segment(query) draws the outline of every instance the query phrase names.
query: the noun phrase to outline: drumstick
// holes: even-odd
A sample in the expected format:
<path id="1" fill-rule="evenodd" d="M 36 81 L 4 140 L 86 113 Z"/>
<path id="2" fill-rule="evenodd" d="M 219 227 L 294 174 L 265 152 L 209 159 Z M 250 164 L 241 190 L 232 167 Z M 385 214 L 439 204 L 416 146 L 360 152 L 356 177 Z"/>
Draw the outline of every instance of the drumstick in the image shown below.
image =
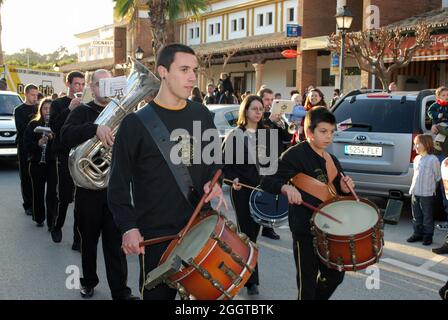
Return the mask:
<path id="1" fill-rule="evenodd" d="M 255 190 L 263 192 L 265 191 L 259 188 L 255 187 L 245 184 L 238 182 L 238 184 L 242 186 L 243 187 L 244 187 Z M 233 180 L 228 179 L 224 178 L 223 180 L 224 182 L 228 182 L 233 184 Z"/>
<path id="2" fill-rule="evenodd" d="M 348 187 L 352 194 L 355 198 L 358 203 L 360 200 L 355 191 L 346 181 L 344 181 L 347 187 Z M 343 178 L 346 176 L 341 172 L 340 171 L 340 176 Z"/>
<path id="3" fill-rule="evenodd" d="M 302 203 L 301 204 L 312 210 L 317 212 L 330 219 L 340 224 L 342 224 L 343 223 L 339 220 L 324 212 L 316 207 L 315 207 L 311 205 L 306 202 L 302 201 Z"/>
<path id="4" fill-rule="evenodd" d="M 209 186 L 210 189 L 208 193 L 204 193 L 193 213 L 185 228 L 179 233 L 180 237 L 178 241 L 178 244 L 180 244 L 183 238 L 188 231 L 205 203 L 205 199 L 212 193 L 214 186 L 217 182 L 220 176 L 221 176 L 222 170 L 218 169 L 212 179 Z"/>

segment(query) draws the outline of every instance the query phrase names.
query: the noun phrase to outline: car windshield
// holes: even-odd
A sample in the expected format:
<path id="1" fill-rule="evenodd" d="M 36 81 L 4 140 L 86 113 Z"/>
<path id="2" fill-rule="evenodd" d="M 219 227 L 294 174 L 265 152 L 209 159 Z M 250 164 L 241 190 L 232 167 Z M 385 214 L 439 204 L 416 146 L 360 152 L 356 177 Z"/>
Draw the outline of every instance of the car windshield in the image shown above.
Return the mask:
<path id="1" fill-rule="evenodd" d="M 353 123 L 353 127 L 348 126 L 346 131 L 365 131 L 393 133 L 408 133 L 413 132 L 413 126 L 416 101 L 406 101 L 402 104 L 400 100 L 370 99 L 358 99 L 351 103 L 349 99 L 344 101 L 333 111 L 338 124 L 342 122 Z"/>
<path id="2" fill-rule="evenodd" d="M 13 115 L 14 109 L 14 108 L 22 103 L 22 102 L 18 96 L 14 95 L 0 95 L 0 115 Z"/>

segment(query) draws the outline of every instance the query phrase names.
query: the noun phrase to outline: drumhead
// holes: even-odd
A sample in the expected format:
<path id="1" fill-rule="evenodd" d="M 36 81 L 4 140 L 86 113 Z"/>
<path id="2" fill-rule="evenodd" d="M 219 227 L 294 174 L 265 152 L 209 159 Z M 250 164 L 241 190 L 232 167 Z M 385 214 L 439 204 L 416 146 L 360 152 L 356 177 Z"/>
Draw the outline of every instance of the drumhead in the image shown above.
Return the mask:
<path id="1" fill-rule="evenodd" d="M 212 215 L 207 217 L 190 229 L 183 239 L 180 245 L 177 245 L 171 253 L 167 261 L 171 260 L 171 258 L 176 256 L 176 255 L 180 256 L 183 260 L 187 261 L 191 258 L 195 258 L 199 253 L 201 249 L 205 246 L 215 228 L 218 221 L 218 215 Z"/>
<path id="2" fill-rule="evenodd" d="M 274 225 L 276 226 L 287 220 L 288 216 L 288 210 L 289 206 L 287 198 L 283 194 L 278 195 L 274 195 L 267 192 L 257 190 L 253 190 L 250 196 L 249 202 L 250 212 L 254 220 L 258 223 L 269 225 Z"/>
<path id="3" fill-rule="evenodd" d="M 361 201 L 359 202 L 352 200 L 343 200 L 330 203 L 321 208 L 323 212 L 328 214 L 341 221 L 342 225 L 320 214 L 316 214 L 314 217 L 314 224 L 322 231 L 330 234 L 339 236 L 360 234 L 374 227 L 378 221 L 378 215 L 376 210 L 368 204 Z"/>

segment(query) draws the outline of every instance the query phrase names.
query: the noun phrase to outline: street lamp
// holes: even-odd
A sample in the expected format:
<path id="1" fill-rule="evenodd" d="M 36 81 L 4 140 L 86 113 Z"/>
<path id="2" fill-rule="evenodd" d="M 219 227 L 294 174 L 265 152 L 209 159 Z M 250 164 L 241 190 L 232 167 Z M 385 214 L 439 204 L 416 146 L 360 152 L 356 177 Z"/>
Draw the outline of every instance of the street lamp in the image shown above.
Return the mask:
<path id="1" fill-rule="evenodd" d="M 344 5 L 343 10 L 338 12 L 335 16 L 338 30 L 340 30 L 341 34 L 341 46 L 339 66 L 339 87 L 341 94 L 343 91 L 343 85 L 344 67 L 344 63 L 345 41 L 346 31 L 350 28 L 353 20 L 353 16 L 351 12 Z"/>
<path id="2" fill-rule="evenodd" d="M 144 51 L 139 45 L 138 48 L 135 53 L 135 58 L 138 60 L 142 60 L 144 55 Z"/>
<path id="3" fill-rule="evenodd" d="M 59 72 L 60 70 L 60 65 L 59 67 L 58 63 L 56 63 L 53 65 L 53 69 L 55 72 Z"/>

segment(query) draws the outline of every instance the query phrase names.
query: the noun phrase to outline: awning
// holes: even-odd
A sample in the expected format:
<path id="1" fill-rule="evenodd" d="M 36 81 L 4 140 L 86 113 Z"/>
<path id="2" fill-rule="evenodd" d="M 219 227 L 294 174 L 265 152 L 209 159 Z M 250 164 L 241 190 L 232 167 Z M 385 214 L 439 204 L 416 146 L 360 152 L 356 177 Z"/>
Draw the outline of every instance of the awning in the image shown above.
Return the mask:
<path id="1" fill-rule="evenodd" d="M 114 65 L 114 58 L 106 58 L 108 59 L 103 59 L 91 61 L 80 62 L 68 64 L 60 67 L 61 72 L 69 72 L 74 70 L 85 71 L 91 71 L 99 69 L 105 69 L 109 70 L 113 69 Z"/>

